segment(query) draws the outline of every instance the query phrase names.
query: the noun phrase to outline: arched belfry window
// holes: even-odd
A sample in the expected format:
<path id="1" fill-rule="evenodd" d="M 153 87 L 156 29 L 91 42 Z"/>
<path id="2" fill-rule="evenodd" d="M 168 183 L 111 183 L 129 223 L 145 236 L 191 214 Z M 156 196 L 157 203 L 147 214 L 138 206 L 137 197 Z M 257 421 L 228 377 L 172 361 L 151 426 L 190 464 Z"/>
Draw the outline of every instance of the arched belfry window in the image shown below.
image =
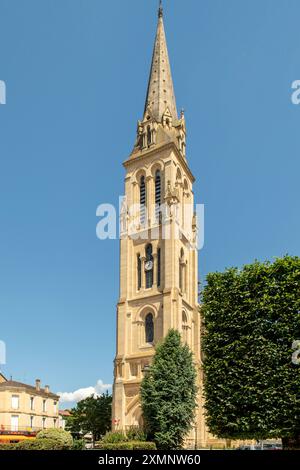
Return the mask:
<path id="1" fill-rule="evenodd" d="M 146 317 L 145 320 L 145 335 L 146 343 L 153 343 L 154 339 L 154 325 L 153 316 L 150 312 Z"/>
<path id="2" fill-rule="evenodd" d="M 140 180 L 140 222 L 143 226 L 145 224 L 146 218 L 146 187 L 145 176 L 142 176 Z"/>
<path id="3" fill-rule="evenodd" d="M 152 253 L 153 251 L 152 246 L 150 243 L 146 248 L 146 260 L 145 264 L 146 280 L 146 287 L 147 289 L 152 288 L 153 284 L 153 257 Z"/>
<path id="4" fill-rule="evenodd" d="M 157 170 L 155 176 L 155 217 L 158 222 L 159 220 L 161 204 L 161 174 L 159 170 Z"/>

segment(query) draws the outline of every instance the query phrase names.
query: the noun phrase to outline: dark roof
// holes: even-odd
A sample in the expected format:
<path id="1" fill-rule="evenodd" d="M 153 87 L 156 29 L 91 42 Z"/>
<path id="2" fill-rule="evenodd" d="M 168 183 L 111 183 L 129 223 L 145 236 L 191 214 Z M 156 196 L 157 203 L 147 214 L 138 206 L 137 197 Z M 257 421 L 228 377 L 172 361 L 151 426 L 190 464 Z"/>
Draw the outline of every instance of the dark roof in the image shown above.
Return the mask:
<path id="1" fill-rule="evenodd" d="M 15 381 L 10 380 L 0 384 L 0 389 L 19 388 L 25 389 L 28 393 L 39 395 L 46 397 L 50 397 L 52 398 L 59 399 L 59 396 L 51 392 L 48 393 L 42 388 L 39 390 L 36 389 L 36 387 L 30 385 Z"/>

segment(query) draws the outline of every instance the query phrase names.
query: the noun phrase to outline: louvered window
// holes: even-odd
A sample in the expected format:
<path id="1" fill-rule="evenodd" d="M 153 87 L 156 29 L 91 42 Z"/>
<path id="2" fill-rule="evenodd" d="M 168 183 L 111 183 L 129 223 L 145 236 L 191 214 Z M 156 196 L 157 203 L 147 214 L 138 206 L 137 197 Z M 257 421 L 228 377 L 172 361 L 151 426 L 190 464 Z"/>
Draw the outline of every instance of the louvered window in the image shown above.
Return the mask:
<path id="1" fill-rule="evenodd" d="M 145 178 L 146 177 L 142 176 L 140 182 L 140 223 L 143 225 L 145 225 L 146 217 L 146 189 Z"/>
<path id="2" fill-rule="evenodd" d="M 155 216 L 157 221 L 159 221 L 160 216 L 161 200 L 161 175 L 159 169 L 156 173 L 155 178 Z"/>

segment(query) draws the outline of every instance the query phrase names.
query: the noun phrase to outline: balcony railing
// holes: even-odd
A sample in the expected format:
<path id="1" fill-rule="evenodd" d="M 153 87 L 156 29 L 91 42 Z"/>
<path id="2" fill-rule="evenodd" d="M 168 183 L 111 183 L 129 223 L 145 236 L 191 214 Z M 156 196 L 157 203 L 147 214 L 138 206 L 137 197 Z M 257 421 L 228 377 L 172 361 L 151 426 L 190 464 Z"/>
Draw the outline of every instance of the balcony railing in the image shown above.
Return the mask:
<path id="1" fill-rule="evenodd" d="M 18 426 L 0 425 L 0 436 L 3 435 L 34 435 L 38 433 L 42 428 L 40 427 L 29 427 L 31 426 L 24 427 Z"/>

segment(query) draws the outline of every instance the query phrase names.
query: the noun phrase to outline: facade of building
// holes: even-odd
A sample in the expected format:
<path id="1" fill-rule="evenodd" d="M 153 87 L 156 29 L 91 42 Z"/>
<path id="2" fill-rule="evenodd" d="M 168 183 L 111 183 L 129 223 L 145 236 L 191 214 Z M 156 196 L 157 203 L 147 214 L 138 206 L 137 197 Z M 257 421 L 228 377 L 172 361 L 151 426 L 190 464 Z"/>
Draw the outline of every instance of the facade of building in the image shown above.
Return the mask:
<path id="1" fill-rule="evenodd" d="M 0 440 L 4 441 L 11 440 L 15 441 L 22 438 L 22 436 L 30 437 L 34 437 L 39 430 L 43 429 L 59 427 L 59 396 L 51 392 L 48 385 L 41 389 L 41 382 L 37 378 L 35 386 L 33 386 L 10 380 L 5 380 L 0 381 Z"/>
<path id="2" fill-rule="evenodd" d="M 150 75 L 143 117 L 138 123 L 136 143 L 131 154 L 124 164 L 126 170 L 124 203 L 121 211 L 120 282 L 120 296 L 117 308 L 117 343 L 114 373 L 113 406 L 113 424 L 115 428 L 125 430 L 132 426 L 142 426 L 142 416 L 139 397 L 139 387 L 145 371 L 150 363 L 155 351 L 155 345 L 164 338 L 171 327 L 180 330 L 183 339 L 193 352 L 198 374 L 199 400 L 194 428 L 189 438 L 196 446 L 206 446 L 215 441 L 207 432 L 203 414 L 201 356 L 201 323 L 198 301 L 198 278 L 197 225 L 194 209 L 193 185 L 195 180 L 189 167 L 186 152 L 186 126 L 183 112 L 178 116 L 164 27 L 162 6 L 160 7 Z"/>

